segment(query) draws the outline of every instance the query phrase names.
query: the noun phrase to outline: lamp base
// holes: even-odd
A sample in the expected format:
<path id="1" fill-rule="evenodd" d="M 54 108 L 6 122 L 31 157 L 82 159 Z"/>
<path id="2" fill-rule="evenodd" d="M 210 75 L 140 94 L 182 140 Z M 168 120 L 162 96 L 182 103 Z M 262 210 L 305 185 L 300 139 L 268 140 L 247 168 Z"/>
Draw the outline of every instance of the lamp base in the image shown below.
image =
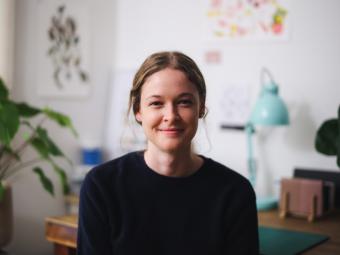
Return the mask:
<path id="1" fill-rule="evenodd" d="M 257 210 L 260 211 L 264 211 L 272 209 L 277 208 L 278 203 L 278 199 L 273 197 L 258 197 L 256 200 Z"/>

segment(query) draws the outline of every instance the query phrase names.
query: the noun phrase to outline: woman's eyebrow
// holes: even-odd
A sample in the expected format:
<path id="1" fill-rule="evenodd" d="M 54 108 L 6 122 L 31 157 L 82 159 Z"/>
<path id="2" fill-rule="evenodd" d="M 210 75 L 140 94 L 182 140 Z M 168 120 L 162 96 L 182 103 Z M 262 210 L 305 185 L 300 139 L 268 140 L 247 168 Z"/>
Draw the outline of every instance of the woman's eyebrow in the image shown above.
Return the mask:
<path id="1" fill-rule="evenodd" d="M 188 92 L 185 92 L 180 94 L 176 97 L 178 98 L 185 97 L 189 97 L 194 98 L 194 95 L 192 93 Z M 146 99 L 147 100 L 158 99 L 163 97 L 160 95 L 155 94 L 155 95 L 148 96 Z"/>
<path id="2" fill-rule="evenodd" d="M 181 93 L 178 97 L 186 97 L 184 96 L 194 97 L 194 95 L 193 94 L 188 92 L 183 92 L 185 93 Z"/>
<path id="3" fill-rule="evenodd" d="M 147 96 L 146 100 L 151 100 L 149 99 L 157 98 L 157 99 L 162 97 L 159 95 L 152 95 L 148 97 Z"/>

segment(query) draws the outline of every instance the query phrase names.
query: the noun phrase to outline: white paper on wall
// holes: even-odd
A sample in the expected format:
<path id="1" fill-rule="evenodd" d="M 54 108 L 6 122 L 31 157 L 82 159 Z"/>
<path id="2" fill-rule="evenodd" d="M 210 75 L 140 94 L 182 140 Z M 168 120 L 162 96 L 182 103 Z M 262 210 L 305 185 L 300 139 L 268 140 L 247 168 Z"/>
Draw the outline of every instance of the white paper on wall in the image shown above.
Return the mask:
<path id="1" fill-rule="evenodd" d="M 220 115 L 219 113 L 220 120 L 219 121 L 221 125 L 245 125 L 248 119 L 250 110 L 249 93 L 249 87 L 247 84 L 239 83 L 233 83 L 225 85 L 222 89 L 222 92 L 220 93 L 219 104 Z"/>

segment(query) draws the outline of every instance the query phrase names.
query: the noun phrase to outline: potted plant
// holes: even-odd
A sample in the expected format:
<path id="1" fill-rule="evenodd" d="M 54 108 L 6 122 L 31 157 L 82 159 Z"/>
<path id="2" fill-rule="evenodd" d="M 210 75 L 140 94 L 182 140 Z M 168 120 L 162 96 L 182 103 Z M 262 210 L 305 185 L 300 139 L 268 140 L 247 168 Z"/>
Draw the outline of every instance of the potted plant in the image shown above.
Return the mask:
<path id="1" fill-rule="evenodd" d="M 337 118 L 335 118 L 329 119 L 323 122 L 317 131 L 315 139 L 315 147 L 317 151 L 323 154 L 328 155 L 336 156 L 337 158 L 337 164 L 340 169 L 340 106 L 339 104 L 338 110 L 338 114 Z"/>
<path id="2" fill-rule="evenodd" d="M 11 203 L 11 189 L 9 184 L 12 178 L 20 172 L 30 167 L 39 179 L 43 187 L 49 194 L 54 195 L 54 186 L 51 180 L 45 175 L 45 171 L 52 169 L 59 177 L 64 194 L 69 193 L 69 188 L 67 178 L 65 172 L 56 161 L 57 158 L 61 158 L 72 164 L 71 162 L 59 148 L 48 134 L 48 131 L 43 127 L 46 120 L 53 121 L 62 127 L 70 129 L 72 133 L 77 135 L 69 117 L 65 115 L 48 108 L 39 108 L 31 106 L 26 103 L 19 103 L 14 101 L 10 98 L 9 93 L 3 81 L 0 76 L 0 211 L 0 216 L 6 218 L 0 218 L 0 228 L 7 226 L 7 230 L 0 229 L 0 244 L 0 248 L 7 244 L 11 237 L 12 228 L 11 223 L 12 212 Z M 35 152 L 35 157 L 28 160 L 23 160 L 23 154 L 28 148 L 32 148 Z M 43 162 L 47 162 L 51 166 L 50 169 L 44 169 L 38 164 Z M 24 131 L 20 137 L 18 132 L 21 128 Z"/>

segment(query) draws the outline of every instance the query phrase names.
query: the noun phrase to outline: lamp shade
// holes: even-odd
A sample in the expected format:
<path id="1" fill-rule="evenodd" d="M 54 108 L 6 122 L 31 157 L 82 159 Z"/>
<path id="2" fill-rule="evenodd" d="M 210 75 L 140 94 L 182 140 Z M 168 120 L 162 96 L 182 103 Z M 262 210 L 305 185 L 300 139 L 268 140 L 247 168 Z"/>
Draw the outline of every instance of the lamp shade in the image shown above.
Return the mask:
<path id="1" fill-rule="evenodd" d="M 263 85 L 262 90 L 253 110 L 250 117 L 250 122 L 254 125 L 289 125 L 289 117 L 287 108 L 283 100 L 279 97 L 277 84 L 275 82 L 271 82 Z"/>

